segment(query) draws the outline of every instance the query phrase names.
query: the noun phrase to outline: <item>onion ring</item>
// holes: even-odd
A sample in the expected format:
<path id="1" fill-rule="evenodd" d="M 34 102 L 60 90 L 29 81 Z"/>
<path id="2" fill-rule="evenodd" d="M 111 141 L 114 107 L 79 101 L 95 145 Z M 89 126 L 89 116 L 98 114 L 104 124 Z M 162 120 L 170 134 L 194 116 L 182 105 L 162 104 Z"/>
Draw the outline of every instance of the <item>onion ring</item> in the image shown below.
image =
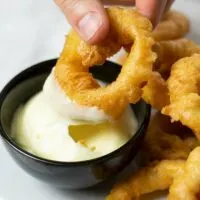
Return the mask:
<path id="1" fill-rule="evenodd" d="M 200 53 L 200 46 L 196 44 L 192 41 L 185 38 L 182 38 L 177 40 L 165 41 L 157 42 L 154 46 L 154 51 L 155 51 L 157 55 L 157 59 L 154 65 L 154 70 L 159 72 L 162 76 L 163 77 L 168 78 L 169 75 L 171 70 L 171 66 L 177 61 L 182 58 L 186 57 L 191 56 L 196 53 Z"/>
<path id="2" fill-rule="evenodd" d="M 144 101 L 148 103 L 160 111 L 163 107 L 168 105 L 170 101 L 169 100 L 169 93 L 167 85 L 164 79 L 168 78 L 171 70 L 171 66 L 178 60 L 185 57 L 190 56 L 194 55 L 192 54 L 200 53 L 200 46 L 196 44 L 190 40 L 184 38 L 176 40 L 168 41 L 157 42 L 154 46 L 154 51 L 155 51 L 157 55 L 157 59 L 155 63 L 154 64 L 154 70 L 160 73 L 154 73 L 149 80 L 146 86 L 143 88 L 143 92 L 142 97 Z"/>
<path id="3" fill-rule="evenodd" d="M 194 137 L 192 131 L 189 129 L 183 126 L 179 123 L 171 123 L 169 117 L 161 114 L 159 112 L 157 113 L 156 113 L 151 122 L 147 132 L 141 152 L 142 164 L 147 164 L 150 162 L 157 160 L 161 160 L 165 159 L 170 160 L 182 159 L 185 160 L 187 159 L 190 152 L 196 147 L 200 144 L 198 140 Z"/>
<path id="4" fill-rule="evenodd" d="M 156 72 L 153 72 L 147 83 L 142 89 L 142 99 L 147 103 L 151 105 L 152 107 L 158 109 L 156 110 L 161 110 L 164 106 L 168 105 L 170 101 L 169 102 L 169 97 L 167 85 L 166 81 L 163 78 L 160 73 Z M 121 56 L 117 61 L 118 64 L 122 65 L 124 64 L 124 60 L 128 57 L 128 53 L 124 52 L 123 53 Z"/>
<path id="5" fill-rule="evenodd" d="M 174 40 L 162 41 L 156 42 L 156 43 L 153 47 L 153 49 L 157 55 L 157 58 L 155 63 L 154 64 L 154 70 L 160 73 L 164 78 L 168 78 L 169 74 L 170 74 L 171 66 L 177 61 L 182 58 L 186 57 L 191 56 L 194 54 L 199 54 L 200 52 L 200 46 L 196 44 L 192 41 L 188 39 L 184 38 L 179 38 L 181 39 Z M 126 51 L 128 52 L 131 50 L 127 48 L 126 47 Z M 124 54 L 123 56 L 123 60 L 125 60 L 125 56 Z M 126 55 L 127 57 L 128 55 L 128 54 Z"/>
<path id="6" fill-rule="evenodd" d="M 108 8 L 107 11 L 111 22 L 110 33 L 103 43 L 98 45 L 89 45 L 82 41 L 74 31 L 70 32 L 68 36 L 63 50 L 55 68 L 55 78 L 59 85 L 68 97 L 76 102 L 80 105 L 87 106 L 93 106 L 97 107 L 116 120 L 120 116 L 124 109 L 128 104 L 137 102 L 141 96 L 141 89 L 146 81 L 147 82 L 151 74 L 152 67 L 156 57 L 155 53 L 151 50 L 154 43 L 153 39 L 151 37 L 152 26 L 149 20 L 133 10 L 118 8 Z M 95 64 L 100 64 L 104 62 L 106 58 L 114 54 L 124 45 L 134 43 L 134 45 L 116 81 L 105 87 L 100 87 L 96 81 L 87 70 Z"/>
<path id="7" fill-rule="evenodd" d="M 170 191 L 174 192 L 181 191 L 180 188 L 183 188 L 185 182 L 192 181 L 191 177 L 198 176 L 194 183 L 189 183 L 187 188 L 192 188 L 192 191 L 199 189 L 200 179 L 200 172 L 198 168 L 197 173 L 193 176 L 192 172 L 192 168 L 187 169 L 187 165 L 192 164 L 196 166 L 193 167 L 199 167 L 200 162 L 199 159 L 200 151 L 199 142 L 192 134 L 190 130 L 177 123 L 175 127 L 174 124 L 170 123 L 170 119 L 166 116 L 162 115 L 158 111 L 153 118 L 148 129 L 147 135 L 145 139 L 142 151 L 144 151 L 144 154 L 141 154 L 143 160 L 146 159 L 143 155 L 148 154 L 149 158 L 145 163 L 145 167 L 136 172 L 128 179 L 123 181 L 115 186 L 111 191 L 106 200 L 124 200 L 139 199 L 140 196 L 149 193 L 160 190 L 165 190 L 171 187 Z M 198 159 L 198 164 L 192 163 L 192 159 Z M 181 180 L 181 177 L 185 177 L 183 173 L 186 173 L 186 178 Z M 197 153 L 197 148 L 199 149 L 198 152 L 198 157 L 196 151 Z M 178 198 L 170 198 L 173 199 L 180 199 Z M 188 191 L 185 189 L 186 193 Z"/>
<path id="8" fill-rule="evenodd" d="M 155 29 L 152 34 L 152 35 L 155 40 L 156 41 L 171 40 L 180 38 L 184 36 L 185 36 L 185 34 L 189 32 L 190 27 L 190 23 L 187 17 L 183 14 L 177 11 L 169 11 L 164 15 L 162 20 L 161 21 Z"/>
<path id="9" fill-rule="evenodd" d="M 164 79 L 168 78 L 171 70 L 171 66 L 178 60 L 185 57 L 190 56 L 197 53 L 200 53 L 200 46 L 196 44 L 192 41 L 184 38 L 180 38 L 182 39 L 168 41 L 164 41 L 158 42 L 154 45 L 153 49 L 157 55 L 157 58 L 155 63 L 154 64 L 154 71 L 158 72 L 160 73 L 153 73 L 145 87 L 143 89 L 142 97 L 144 101 L 148 103 L 155 108 L 159 110 L 160 110 L 165 106 L 169 104 L 169 93 L 167 85 Z"/>
<path id="10" fill-rule="evenodd" d="M 164 161 L 152 163 L 151 165 L 147 166 L 140 170 L 135 172 L 130 178 L 130 179 L 120 183 L 115 186 L 114 187 L 111 192 L 106 199 L 107 200 L 128 200 L 137 199 L 142 195 L 155 191 L 168 189 L 173 182 L 174 177 L 178 176 L 179 174 L 183 174 L 184 167 L 185 161 L 181 160 L 162 160 Z"/>
<path id="11" fill-rule="evenodd" d="M 143 89 L 142 97 L 144 101 L 148 103 L 156 109 L 161 110 L 165 106 L 169 104 L 169 92 L 165 81 L 169 76 L 172 64 L 181 58 L 192 55 L 192 54 L 200 52 L 200 47 L 191 41 L 186 39 L 172 40 L 184 36 L 189 30 L 189 20 L 182 14 L 178 12 L 174 11 L 169 11 L 164 17 L 157 27 L 152 33 L 153 38 L 158 42 L 154 46 L 154 50 L 157 55 L 157 59 L 154 65 L 154 70 L 160 73 L 161 76 L 157 73 L 152 74 L 151 78 L 148 81 L 147 85 Z M 128 45 L 124 47 L 127 52 L 131 51 L 130 50 L 130 46 Z M 172 41 L 161 41 L 163 40 L 170 40 Z"/>
<path id="12" fill-rule="evenodd" d="M 199 167 L 200 163 L 200 147 L 196 147 L 189 155 L 187 161 L 181 160 L 163 160 L 159 162 L 154 162 L 135 173 L 129 179 L 118 184 L 113 188 L 111 192 L 105 200 L 130 200 L 134 198 L 138 199 L 141 195 L 153 192 L 159 190 L 164 190 L 169 188 L 169 194 L 168 199 L 171 200 L 198 200 L 197 196 L 200 191 L 200 171 Z"/>
<path id="13" fill-rule="evenodd" d="M 168 105 L 170 101 L 169 98 L 168 90 L 166 81 L 163 78 L 160 73 L 156 72 L 153 72 L 147 83 L 142 89 L 142 99 L 147 103 L 151 105 L 152 107 L 158 109 L 156 110 L 161 110 L 164 106 Z M 126 56 L 125 52 L 116 63 L 123 65 Z"/>
<path id="14" fill-rule="evenodd" d="M 198 200 L 197 196 L 196 196 L 200 191 L 200 158 L 200 147 L 197 147 L 191 152 L 186 162 L 183 175 L 177 175 L 171 187 L 170 187 L 168 199 L 171 200 L 186 200 L 184 199 L 191 200 Z"/>
<path id="15" fill-rule="evenodd" d="M 150 78 L 147 83 L 143 88 L 142 91 L 142 99 L 147 103 L 151 105 L 152 107 L 157 109 L 160 110 L 165 106 L 169 104 L 169 97 L 168 90 L 166 82 L 159 73 L 155 72 L 154 72 Z"/>
<path id="16" fill-rule="evenodd" d="M 189 32 L 190 28 L 190 23 L 188 18 L 183 14 L 179 12 L 175 11 L 169 11 L 164 15 L 162 19 L 152 33 L 152 36 L 156 42 L 166 41 L 179 39 L 183 37 Z M 131 44 L 124 46 L 125 50 L 128 52 L 130 52 Z M 169 31 L 170 29 L 170 33 Z"/>
<path id="17" fill-rule="evenodd" d="M 200 107 L 199 87 L 200 83 L 200 54 L 195 54 L 195 55 L 181 59 L 175 63 L 172 67 L 171 74 L 168 80 L 168 85 L 170 97 L 170 104 L 162 109 L 162 113 L 168 115 L 172 118 L 172 121 L 180 121 L 184 125 L 192 129 L 196 135 L 200 140 L 200 125 L 199 127 L 200 116 L 198 112 Z"/>

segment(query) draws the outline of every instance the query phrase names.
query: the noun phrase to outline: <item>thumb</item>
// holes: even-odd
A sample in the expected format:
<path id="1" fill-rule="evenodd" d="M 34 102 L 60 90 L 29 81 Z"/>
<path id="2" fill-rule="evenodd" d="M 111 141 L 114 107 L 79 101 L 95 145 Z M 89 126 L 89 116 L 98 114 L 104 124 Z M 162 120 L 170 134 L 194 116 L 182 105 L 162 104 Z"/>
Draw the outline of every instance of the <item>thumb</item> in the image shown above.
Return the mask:
<path id="1" fill-rule="evenodd" d="M 77 33 L 79 34 L 82 39 L 92 44 L 97 43 L 103 40 L 106 36 L 108 32 L 109 28 L 109 20 L 108 20 L 106 12 L 103 6 L 100 2 L 99 0 L 55 0 L 56 3 L 61 9 L 63 11 L 69 22 Z"/>

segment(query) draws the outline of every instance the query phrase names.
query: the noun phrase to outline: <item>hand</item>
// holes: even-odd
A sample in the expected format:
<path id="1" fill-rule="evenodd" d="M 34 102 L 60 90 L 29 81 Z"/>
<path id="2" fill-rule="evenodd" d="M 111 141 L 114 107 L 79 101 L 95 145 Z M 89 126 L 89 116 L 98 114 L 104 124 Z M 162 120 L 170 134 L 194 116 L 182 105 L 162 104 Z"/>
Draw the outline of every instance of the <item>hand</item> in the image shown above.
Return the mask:
<path id="1" fill-rule="evenodd" d="M 98 43 L 103 40 L 106 36 L 109 30 L 109 21 L 106 14 L 103 4 L 107 4 L 130 5 L 136 5 L 137 10 L 142 14 L 147 17 L 151 20 L 154 26 L 158 23 L 164 12 L 169 9 L 173 1 L 174 0 L 101 0 L 103 1 L 97 0 L 55 0 L 56 4 L 59 6 L 66 16 L 69 22 L 72 26 L 84 40 L 92 44 Z"/>

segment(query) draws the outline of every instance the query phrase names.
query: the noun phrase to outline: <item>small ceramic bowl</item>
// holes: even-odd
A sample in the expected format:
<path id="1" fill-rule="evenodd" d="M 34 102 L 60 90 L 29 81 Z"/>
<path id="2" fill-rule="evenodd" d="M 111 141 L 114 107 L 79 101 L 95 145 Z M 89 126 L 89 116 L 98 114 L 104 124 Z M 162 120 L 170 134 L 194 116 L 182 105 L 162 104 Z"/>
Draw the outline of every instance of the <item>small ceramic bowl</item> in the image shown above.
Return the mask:
<path id="1" fill-rule="evenodd" d="M 26 102 L 29 99 L 36 93 L 41 90 L 44 82 L 50 72 L 55 64 L 57 59 L 53 59 L 35 65 L 25 70 L 16 76 L 5 86 L 0 95 L 0 134 L 2 137 L 6 148 L 17 164 L 27 172 L 38 179 L 58 187 L 71 188 L 83 188 L 92 186 L 113 177 L 132 161 L 138 151 L 139 150 L 147 129 L 150 117 L 150 106 L 141 101 L 131 107 L 135 114 L 139 124 L 138 130 L 128 142 L 118 149 L 104 156 L 92 160 L 75 162 L 61 162 L 44 159 L 31 154 L 23 149 L 15 143 L 10 136 L 11 123 L 14 114 L 19 105 Z M 120 71 L 120 66 L 108 61 L 102 66 L 96 66 L 92 68 L 91 72 L 95 78 L 99 79 L 106 82 L 111 82 L 115 80 Z"/>

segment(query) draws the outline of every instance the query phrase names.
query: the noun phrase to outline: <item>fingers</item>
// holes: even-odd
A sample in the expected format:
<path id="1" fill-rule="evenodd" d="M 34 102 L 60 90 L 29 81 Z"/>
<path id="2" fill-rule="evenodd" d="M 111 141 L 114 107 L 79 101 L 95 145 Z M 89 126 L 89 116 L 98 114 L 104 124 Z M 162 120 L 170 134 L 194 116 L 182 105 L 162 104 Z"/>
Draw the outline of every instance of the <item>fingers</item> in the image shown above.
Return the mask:
<path id="1" fill-rule="evenodd" d="M 158 23 L 162 16 L 164 12 L 167 12 L 170 8 L 174 0 L 101 0 L 104 4 L 109 5 L 117 5 L 130 6 L 134 6 L 135 3 L 136 5 L 136 6 L 140 13 L 144 15 L 150 19 L 152 21 L 153 25 L 156 25 Z"/>
<path id="2" fill-rule="evenodd" d="M 163 12 L 168 12 L 170 8 L 175 0 L 168 0 L 167 5 L 166 3 L 165 11 Z"/>
<path id="3" fill-rule="evenodd" d="M 149 18 L 152 22 L 155 27 L 161 18 L 164 12 L 167 5 L 167 0 L 136 0 L 136 7 L 140 13 Z"/>
<path id="4" fill-rule="evenodd" d="M 99 0 L 55 0 L 56 3 L 61 9 L 63 11 L 69 22 L 82 39 L 92 44 L 97 43 L 103 40 L 107 34 L 109 29 L 109 23 L 106 12 L 103 6 L 100 2 Z"/>
<path id="5" fill-rule="evenodd" d="M 115 5 L 130 6 L 134 6 L 135 0 L 101 0 L 104 5 Z"/>
<path id="6" fill-rule="evenodd" d="M 155 27 L 161 18 L 163 13 L 167 11 L 170 7 L 174 0 L 100 0 L 54 0 L 64 13 L 67 18 L 69 22 L 75 30 L 82 38 L 84 40 L 92 44 L 100 43 L 106 36 L 109 30 L 109 21 L 105 10 L 103 6 L 102 2 L 106 4 L 113 4 L 132 5 L 136 4 L 136 6 L 139 12 L 150 19 Z"/>

